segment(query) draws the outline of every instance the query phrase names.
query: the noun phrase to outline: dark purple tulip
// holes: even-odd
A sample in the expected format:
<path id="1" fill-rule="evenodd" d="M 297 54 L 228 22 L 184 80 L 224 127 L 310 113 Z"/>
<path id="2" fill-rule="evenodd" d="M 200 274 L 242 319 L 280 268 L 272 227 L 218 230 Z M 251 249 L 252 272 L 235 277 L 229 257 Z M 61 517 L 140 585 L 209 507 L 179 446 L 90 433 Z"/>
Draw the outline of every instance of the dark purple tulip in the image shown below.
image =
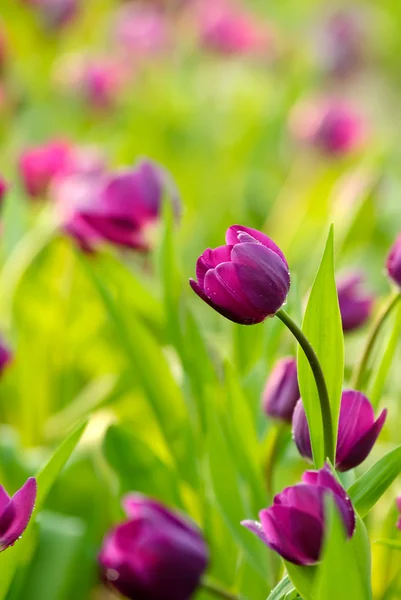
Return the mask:
<path id="1" fill-rule="evenodd" d="M 0 374 L 3 373 L 3 372 L 12 360 L 13 358 L 13 354 L 9 347 L 7 346 L 2 338 L 0 338 Z"/>
<path id="2" fill-rule="evenodd" d="M 33 511 L 36 498 L 37 488 L 36 478 L 29 478 L 26 482 L 11 498 L 2 486 L 0 486 L 0 552 L 13 545 L 23 533 L 27 527 Z"/>
<path id="3" fill-rule="evenodd" d="M 341 314 L 343 330 L 345 332 L 349 332 L 359 328 L 367 322 L 371 315 L 374 301 L 374 297 L 363 290 L 361 286 L 364 277 L 358 273 L 345 277 L 337 282 L 337 288 L 339 304 Z"/>
<path id="4" fill-rule="evenodd" d="M 316 563 L 320 557 L 325 531 L 325 498 L 330 494 L 335 502 L 341 515 L 349 538 L 353 535 L 355 528 L 355 514 L 352 504 L 345 491 L 335 478 L 326 464 L 320 471 L 308 471 L 303 474 L 302 483 L 286 488 L 274 498 L 273 505 L 259 513 L 260 521 L 243 521 L 242 524 L 255 534 L 268 546 L 279 554 L 286 560 L 298 565 L 311 565 Z"/>
<path id="5" fill-rule="evenodd" d="M 142 160 L 132 168 L 119 170 L 105 177 L 98 187 L 97 182 L 93 198 L 80 208 L 79 215 L 80 220 L 92 229 L 98 237 L 119 246 L 145 251 L 150 250 L 149 228 L 157 223 L 161 215 L 162 203 L 165 193 L 172 202 L 176 215 L 180 213 L 180 202 L 175 185 L 166 170 L 155 162 L 148 160 Z"/>
<path id="6" fill-rule="evenodd" d="M 277 362 L 269 376 L 263 393 L 262 400 L 263 409 L 266 415 L 270 417 L 282 420 L 291 424 L 292 417 L 296 403 L 300 397 L 299 387 L 298 385 L 296 360 L 293 358 L 283 358 Z"/>
<path id="7" fill-rule="evenodd" d="M 247 325 L 259 323 L 276 313 L 284 303 L 290 287 L 290 276 L 286 259 L 280 249 L 273 241 L 260 231 L 239 225 L 233 225 L 226 231 L 226 245 L 204 251 L 197 261 L 196 270 L 197 281 L 190 279 L 190 284 L 195 293 L 220 314 L 237 323 Z"/>
<path id="8" fill-rule="evenodd" d="M 201 533 L 195 525 L 154 500 L 138 494 L 133 494 L 126 497 L 123 504 L 129 520 L 117 526 L 109 532 L 104 541 L 99 557 L 99 561 L 107 581 L 121 594 L 134 600 L 188 600 L 195 591 L 208 564 L 208 550 Z"/>
<path id="9" fill-rule="evenodd" d="M 339 420 L 336 453 L 336 469 L 340 471 L 347 471 L 359 465 L 366 459 L 378 437 L 386 419 L 387 409 L 382 411 L 379 417 L 375 422 L 373 407 L 367 398 L 361 392 L 350 390 L 342 392 Z M 302 400 L 298 400 L 293 416 L 293 436 L 300 454 L 306 458 L 312 460 L 312 454 L 309 430 Z"/>
<path id="10" fill-rule="evenodd" d="M 401 235 L 399 235 L 396 240 L 392 247 L 388 256 L 386 266 L 388 275 L 397 285 L 401 287 Z"/>
<path id="11" fill-rule="evenodd" d="M 363 64 L 366 52 L 366 38 L 365 25 L 363 15 L 354 10 L 342 9 L 331 15 L 329 19 L 321 31 L 319 49 L 319 59 L 324 70 L 335 76 L 341 77 L 350 75 L 357 70 Z"/>

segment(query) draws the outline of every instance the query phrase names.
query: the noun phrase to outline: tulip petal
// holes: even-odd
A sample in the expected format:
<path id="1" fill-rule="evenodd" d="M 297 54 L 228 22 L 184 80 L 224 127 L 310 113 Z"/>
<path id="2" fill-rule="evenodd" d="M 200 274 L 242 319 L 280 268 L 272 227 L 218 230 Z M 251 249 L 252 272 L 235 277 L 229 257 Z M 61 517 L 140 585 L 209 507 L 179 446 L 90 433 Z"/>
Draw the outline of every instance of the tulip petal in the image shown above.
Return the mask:
<path id="1" fill-rule="evenodd" d="M 295 507 L 302 512 L 307 513 L 320 520 L 323 527 L 324 510 L 321 491 L 318 486 L 306 485 L 295 485 L 284 489 L 281 493 L 275 496 L 274 501 L 274 505 L 291 506 Z"/>
<path id="2" fill-rule="evenodd" d="M 36 498 L 37 488 L 36 480 L 33 478 L 29 478 L 22 488 L 15 493 L 10 502 L 6 510 L 12 514 L 11 522 L 6 530 L 1 532 L 0 541 L 0 549 L 3 550 L 15 543 L 25 530 L 31 517 L 33 511 Z"/>
<path id="3" fill-rule="evenodd" d="M 7 506 L 10 501 L 10 497 L 3 486 L 0 485 L 0 519 L 1 521 L 1 516 L 3 512 Z"/>
<path id="4" fill-rule="evenodd" d="M 295 407 L 292 420 L 293 437 L 298 450 L 302 456 L 308 460 L 312 460 L 312 450 L 309 429 L 306 415 L 301 398 L 300 397 Z"/>
<path id="5" fill-rule="evenodd" d="M 245 520 L 241 521 L 241 523 L 242 527 L 243 526 L 253 533 L 267 545 L 268 543 L 266 536 L 263 530 L 262 524 L 260 522 L 253 520 Z"/>
<path id="6" fill-rule="evenodd" d="M 287 267 L 276 253 L 260 244 L 248 243 L 234 245 L 231 255 L 232 261 L 236 268 L 237 276 L 244 294 L 256 310 L 263 312 L 266 316 L 275 314 L 284 303 L 290 287 L 290 277 Z"/>
<path id="7" fill-rule="evenodd" d="M 236 323 L 243 324 L 251 324 L 255 321 L 247 321 L 243 319 L 229 310 L 227 310 L 217 305 L 207 296 L 203 290 L 195 280 L 191 279 L 189 281 L 191 287 L 196 294 L 206 303 L 220 314 L 226 318 Z"/>
<path id="8" fill-rule="evenodd" d="M 340 409 L 337 446 L 336 453 L 336 464 L 339 464 L 346 460 L 349 453 L 354 446 L 371 428 L 374 422 L 374 411 L 372 406 L 368 399 L 360 392 L 352 390 L 347 390 L 342 393 Z"/>
<path id="9" fill-rule="evenodd" d="M 266 235 L 260 231 L 255 229 L 239 225 L 233 225 L 226 231 L 226 240 L 227 244 L 234 245 L 246 242 L 258 242 L 260 243 L 274 252 L 282 259 L 288 270 L 288 264 L 284 255 L 280 248 Z"/>
<path id="10" fill-rule="evenodd" d="M 199 285 L 203 288 L 204 284 L 204 279 L 206 274 L 208 270 L 217 267 L 221 263 L 230 261 L 232 246 L 221 246 L 214 249 L 206 249 L 203 253 L 199 258 L 196 265 L 196 274 Z"/>
<path id="11" fill-rule="evenodd" d="M 377 420 L 373 424 L 369 430 L 360 438 L 355 442 L 353 446 L 348 447 L 348 451 L 344 457 L 336 463 L 336 466 L 339 471 L 346 471 L 355 467 L 362 463 L 366 458 L 370 452 L 378 437 L 384 424 L 387 414 L 387 410 L 384 409 Z"/>

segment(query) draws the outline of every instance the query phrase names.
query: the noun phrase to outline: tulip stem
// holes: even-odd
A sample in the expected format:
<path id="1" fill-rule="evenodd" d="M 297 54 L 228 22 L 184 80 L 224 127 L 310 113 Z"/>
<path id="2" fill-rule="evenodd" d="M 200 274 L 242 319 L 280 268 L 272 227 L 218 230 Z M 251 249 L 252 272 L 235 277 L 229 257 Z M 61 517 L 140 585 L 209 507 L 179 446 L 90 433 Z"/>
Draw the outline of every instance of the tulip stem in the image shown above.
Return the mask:
<path id="1" fill-rule="evenodd" d="M 204 591 L 208 592 L 210 594 L 222 599 L 227 600 L 240 600 L 240 597 L 232 593 L 211 581 L 209 579 L 203 580 L 200 584 Z"/>
<path id="2" fill-rule="evenodd" d="M 395 294 L 391 295 L 388 302 L 386 303 L 374 322 L 372 328 L 368 337 L 366 345 L 360 361 L 357 365 L 353 374 L 351 385 L 352 388 L 359 390 L 365 381 L 366 377 L 366 372 L 374 345 L 385 322 L 393 310 L 401 299 L 401 294 L 397 291 Z"/>
<path id="3" fill-rule="evenodd" d="M 335 464 L 335 452 L 333 424 L 329 396 L 323 371 L 318 358 L 311 344 L 298 326 L 284 310 L 280 309 L 275 315 L 282 321 L 295 337 L 302 348 L 313 372 L 318 392 L 320 403 L 324 440 L 325 457 L 329 459 L 332 464 Z"/>

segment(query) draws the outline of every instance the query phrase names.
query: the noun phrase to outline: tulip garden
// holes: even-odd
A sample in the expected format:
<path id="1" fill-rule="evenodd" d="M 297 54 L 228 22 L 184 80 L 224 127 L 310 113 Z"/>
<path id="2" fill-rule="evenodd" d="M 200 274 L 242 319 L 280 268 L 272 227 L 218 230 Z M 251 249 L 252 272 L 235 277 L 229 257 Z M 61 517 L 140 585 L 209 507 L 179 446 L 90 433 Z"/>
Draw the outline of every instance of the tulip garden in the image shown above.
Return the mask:
<path id="1" fill-rule="evenodd" d="M 395 600 L 401 598 L 401 252 L 399 80 L 401 5 L 392 1 L 331 3 L 308 0 L 0 0 L 0 600 L 333 600 Z"/>

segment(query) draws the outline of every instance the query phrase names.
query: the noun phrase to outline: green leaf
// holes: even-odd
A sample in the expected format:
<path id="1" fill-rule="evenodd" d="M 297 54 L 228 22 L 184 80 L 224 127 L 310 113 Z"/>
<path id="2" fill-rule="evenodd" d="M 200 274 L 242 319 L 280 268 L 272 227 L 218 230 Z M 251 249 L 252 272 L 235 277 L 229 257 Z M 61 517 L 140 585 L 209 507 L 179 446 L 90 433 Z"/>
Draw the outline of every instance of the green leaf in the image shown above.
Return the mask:
<path id="1" fill-rule="evenodd" d="M 275 587 L 268 596 L 267 600 L 280 600 L 286 597 L 287 594 L 291 592 L 295 589 L 291 581 L 288 576 L 285 576 Z"/>
<path id="2" fill-rule="evenodd" d="M 119 477 L 123 492 L 138 491 L 160 499 L 168 503 L 177 505 L 182 508 L 177 479 L 173 471 L 156 455 L 151 446 L 137 436 L 135 431 L 130 431 L 124 427 L 112 424 L 108 429 L 103 442 L 103 451 L 107 461 Z"/>
<path id="3" fill-rule="evenodd" d="M 374 541 L 374 544 L 382 545 L 395 550 L 401 550 L 401 540 L 385 539 L 379 539 Z"/>
<path id="4" fill-rule="evenodd" d="M 401 445 L 388 453 L 376 463 L 365 473 L 348 489 L 348 493 L 352 501 L 355 508 L 362 518 L 366 516 L 392 483 L 401 471 Z"/>
<path id="5" fill-rule="evenodd" d="M 295 587 L 304 600 L 314 600 L 313 591 L 315 583 L 316 567 L 312 566 L 301 566 L 295 565 L 287 561 L 284 561 L 285 566 L 289 577 Z"/>
<path id="6" fill-rule="evenodd" d="M 370 552 L 369 543 L 364 526 L 361 520 L 357 520 L 357 528 L 351 540 L 347 539 L 343 521 L 332 498 L 328 496 L 326 507 L 326 520 L 327 526 L 322 558 L 317 571 L 314 598 L 318 599 L 333 600 L 368 600 L 372 598 L 370 575 Z"/>
<path id="7" fill-rule="evenodd" d="M 303 321 L 302 330 L 314 349 L 321 364 L 327 385 L 330 401 L 333 423 L 334 441 L 337 436 L 337 427 L 342 387 L 344 366 L 344 342 L 334 274 L 333 231 L 331 226 L 323 257 L 310 294 Z M 317 468 L 323 467 L 325 459 L 323 431 L 319 397 L 314 378 L 309 364 L 301 348 L 298 348 L 298 374 L 301 393 L 309 425 L 314 461 Z"/>
<path id="8" fill-rule="evenodd" d="M 36 477 L 37 479 L 38 489 L 35 507 L 35 513 L 41 509 L 46 498 L 58 475 L 63 468 L 73 452 L 81 438 L 87 425 L 87 420 L 68 436 L 57 448 L 47 463 L 39 472 Z M 8 549 L 0 554 L 0 600 L 5 599 L 16 570 L 19 564 L 26 559 L 26 555 L 32 551 L 32 536 L 34 535 L 33 522 L 32 518 L 30 523 L 22 539 L 14 546 Z"/>

